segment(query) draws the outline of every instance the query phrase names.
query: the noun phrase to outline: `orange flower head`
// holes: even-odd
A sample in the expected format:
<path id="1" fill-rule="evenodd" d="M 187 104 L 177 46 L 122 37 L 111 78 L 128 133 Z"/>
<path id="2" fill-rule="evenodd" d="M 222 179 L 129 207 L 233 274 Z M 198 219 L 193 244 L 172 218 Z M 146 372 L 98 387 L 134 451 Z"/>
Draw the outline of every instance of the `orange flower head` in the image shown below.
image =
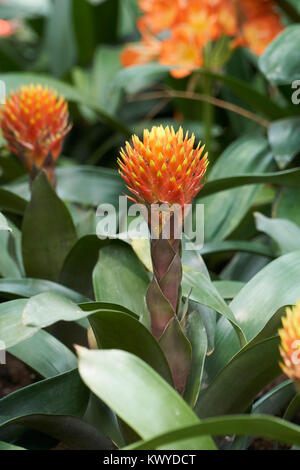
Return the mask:
<path id="1" fill-rule="evenodd" d="M 35 86 L 32 84 L 29 86 L 22 86 L 16 93 L 12 92 L 6 103 L 0 113 L 0 125 L 4 137 L 9 144 L 7 148 L 17 155 L 21 160 L 29 173 L 33 174 L 38 169 L 49 168 L 49 178 L 53 171 L 55 162 L 61 153 L 63 140 L 71 127 L 68 123 L 69 116 L 67 103 L 63 97 L 58 97 L 57 93 L 39 85 Z"/>
<path id="2" fill-rule="evenodd" d="M 141 204 L 166 203 L 170 205 L 178 204 L 182 207 L 190 203 L 203 186 L 204 178 L 208 164 L 207 153 L 202 157 L 205 146 L 198 145 L 194 150 L 195 135 L 188 136 L 188 131 L 185 136 L 181 127 L 176 134 L 173 128 L 159 126 L 161 127 L 152 127 L 151 131 L 145 129 L 142 142 L 135 134 L 132 138 L 132 146 L 127 141 L 125 149 L 121 149 L 119 161 L 120 173 L 127 184 L 129 189 L 133 195 L 132 200 Z"/>
<path id="3" fill-rule="evenodd" d="M 282 317 L 283 328 L 279 330 L 281 341 L 280 351 L 283 361 L 280 365 L 285 374 L 291 379 L 295 381 L 300 391 L 300 301 L 298 301 L 295 307 L 289 308 L 286 309 L 286 317 Z"/>

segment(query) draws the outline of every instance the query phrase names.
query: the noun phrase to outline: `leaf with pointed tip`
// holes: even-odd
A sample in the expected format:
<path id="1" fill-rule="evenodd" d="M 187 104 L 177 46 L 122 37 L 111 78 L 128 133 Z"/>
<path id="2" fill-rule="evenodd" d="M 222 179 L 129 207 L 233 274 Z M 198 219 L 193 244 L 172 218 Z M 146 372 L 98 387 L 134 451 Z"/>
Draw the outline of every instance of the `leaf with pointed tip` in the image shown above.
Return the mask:
<path id="1" fill-rule="evenodd" d="M 202 418 L 214 416 L 244 412 L 252 402 L 256 396 L 263 388 L 280 374 L 279 359 L 280 359 L 279 348 L 279 337 L 274 337 L 255 344 L 250 347 L 242 349 L 218 374 L 210 384 L 199 396 L 198 402 L 196 407 L 197 415 Z"/>
<path id="2" fill-rule="evenodd" d="M 93 274 L 93 280 L 96 300 L 104 302 L 113 302 L 124 306 L 140 316 L 145 309 L 145 296 L 149 281 L 148 277 L 143 267 L 133 252 L 129 245 L 119 242 L 115 243 L 101 249 L 99 256 L 99 260 L 96 265 Z"/>

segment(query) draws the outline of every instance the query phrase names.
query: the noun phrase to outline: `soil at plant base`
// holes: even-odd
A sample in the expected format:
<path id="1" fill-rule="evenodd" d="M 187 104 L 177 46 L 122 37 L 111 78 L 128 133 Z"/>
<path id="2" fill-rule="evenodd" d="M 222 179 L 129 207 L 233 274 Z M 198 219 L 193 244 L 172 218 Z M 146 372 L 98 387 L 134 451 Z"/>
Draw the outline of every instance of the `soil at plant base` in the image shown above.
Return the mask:
<path id="1" fill-rule="evenodd" d="M 0 364 L 0 398 L 1 398 L 19 389 L 38 381 L 38 376 L 30 369 L 19 360 L 8 353 L 7 352 L 6 359 L 6 364 Z"/>

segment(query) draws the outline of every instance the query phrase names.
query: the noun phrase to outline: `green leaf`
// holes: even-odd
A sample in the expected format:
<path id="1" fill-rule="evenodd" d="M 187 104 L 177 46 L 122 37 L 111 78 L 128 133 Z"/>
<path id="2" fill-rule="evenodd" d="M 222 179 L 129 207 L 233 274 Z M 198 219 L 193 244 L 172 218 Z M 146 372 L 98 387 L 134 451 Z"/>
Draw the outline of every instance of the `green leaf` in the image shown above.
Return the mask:
<path id="1" fill-rule="evenodd" d="M 66 256 L 69 251 L 76 241 L 76 232 L 70 215 L 65 205 L 58 197 L 48 181 L 46 174 L 43 172 L 36 177 L 32 186 L 32 198 L 26 209 L 24 216 L 22 230 L 23 235 L 22 244 L 24 264 L 27 276 L 51 280 L 55 281 L 59 278 L 59 274 Z"/>
<path id="2" fill-rule="evenodd" d="M 255 339 L 281 307 L 288 305 L 293 305 L 300 299 L 300 288 L 298 280 L 300 276 L 300 250 L 283 256 L 273 261 L 264 268 L 250 280 L 236 296 L 229 306 L 234 314 L 246 337 L 248 342 Z M 238 341 L 230 324 L 224 319 L 220 319 L 217 325 L 216 334 L 215 350 L 213 354 L 209 359 L 209 375 L 213 376 L 224 367 L 239 349 Z"/>
<path id="3" fill-rule="evenodd" d="M 17 300 L 6 302 L 0 304 L 0 339 L 5 345 L 7 349 L 29 338 L 35 334 L 38 330 L 37 328 L 27 327 L 23 324 L 22 319 L 22 312 L 27 302 L 25 299 Z"/>
<path id="4" fill-rule="evenodd" d="M 271 417 L 262 415 L 258 416 L 221 416 L 217 418 L 207 419 L 198 424 L 167 433 L 146 441 L 138 442 L 123 449 L 126 450 L 153 450 L 167 445 L 172 446 L 176 446 L 177 441 L 197 436 L 202 436 L 208 433 L 215 436 L 240 435 L 243 436 L 249 434 L 259 437 L 287 443 L 288 444 L 298 444 L 300 441 L 300 426 L 288 423 L 280 418 Z"/>
<path id="5" fill-rule="evenodd" d="M 125 184 L 117 172 L 108 168 L 103 168 L 85 165 L 86 166 L 77 165 L 72 166 L 56 168 L 57 184 L 56 190 L 60 198 L 66 201 L 96 207 L 100 204 L 105 203 L 109 203 L 117 207 L 118 205 L 120 193 L 124 192 L 125 188 Z M 30 194 L 27 179 L 21 179 L 9 186 L 10 190 L 18 194 L 22 193 L 29 200 Z M 1 202 L 1 188 L 0 190 L 0 204 Z"/>
<path id="6" fill-rule="evenodd" d="M 252 408 L 252 413 L 259 414 L 269 414 L 276 415 L 282 412 L 282 411 L 288 403 L 295 395 L 295 388 L 294 384 L 291 380 L 287 380 L 272 389 L 255 402 Z"/>
<path id="7" fill-rule="evenodd" d="M 274 217 L 288 219 L 295 223 L 300 227 L 300 212 L 298 209 L 300 202 L 300 189 L 295 187 L 296 188 L 283 188 L 280 192 L 279 196 L 276 202 L 273 207 L 273 211 Z"/>
<path id="8" fill-rule="evenodd" d="M 288 220 L 282 219 L 271 219 L 259 213 L 255 213 L 256 229 L 263 232 L 273 239 L 278 247 L 279 255 L 282 255 L 290 252 L 300 250 L 300 228 L 292 222 Z"/>
<path id="9" fill-rule="evenodd" d="M 221 82 L 231 90 L 239 97 L 243 99 L 247 104 L 257 112 L 258 111 L 262 112 L 266 116 L 272 119 L 279 119 L 284 116 L 288 114 L 288 111 L 277 104 L 270 99 L 270 98 L 253 87 L 252 87 L 246 82 L 235 77 L 229 75 L 213 73 L 205 69 L 201 69 L 200 73 L 215 79 L 217 81 Z"/>
<path id="10" fill-rule="evenodd" d="M 240 252 L 251 253 L 257 254 L 265 256 L 274 257 L 274 254 L 270 248 L 266 245 L 254 241 L 232 240 L 225 240 L 223 241 L 218 241 L 206 243 L 200 251 L 201 255 L 205 255 L 215 253 L 236 252 L 236 251 Z"/>
<path id="11" fill-rule="evenodd" d="M 239 139 L 229 146 L 216 162 L 209 176 L 209 180 L 200 193 L 200 197 L 195 202 L 204 204 L 206 217 L 205 220 L 205 239 L 209 241 L 223 240 L 235 229 L 246 214 L 259 191 L 259 186 L 250 186 L 237 189 L 231 189 L 226 192 L 222 190 L 235 187 L 231 184 L 225 186 L 226 182 L 230 182 L 239 175 L 246 174 L 242 178 L 250 178 L 252 173 L 259 171 L 265 171 L 269 168 L 272 161 L 272 155 L 268 146 L 268 142 L 264 138 L 257 136 L 247 136 Z M 225 183 L 223 187 L 219 187 L 217 191 L 213 189 L 221 181 Z M 219 194 L 215 194 L 207 197 L 207 195 L 218 191 L 223 191 Z"/>
<path id="12" fill-rule="evenodd" d="M 72 0 L 73 22 L 73 26 L 77 49 L 78 55 L 78 61 L 80 65 L 88 65 L 92 59 L 95 48 L 96 42 L 95 19 L 93 15 L 94 14 L 92 5 L 86 0 Z"/>
<path id="13" fill-rule="evenodd" d="M 104 168 L 89 166 L 73 166 L 75 167 L 61 168 L 57 169 L 57 176 L 58 180 L 57 187 L 57 192 L 62 199 L 72 202 L 86 204 L 97 207 L 101 203 L 109 203 L 117 207 L 119 200 L 119 195 L 124 192 L 125 188 L 123 181 L 116 171 Z"/>
<path id="14" fill-rule="evenodd" d="M 273 337 L 251 346 L 242 350 L 237 354 L 233 358 L 218 374 L 206 389 L 200 394 L 196 408 L 197 413 L 201 418 L 244 412 L 261 390 L 275 378 L 280 374 L 279 360 L 280 356 L 279 351 L 279 337 Z"/>
<path id="15" fill-rule="evenodd" d="M 19 215 L 23 215 L 24 212 L 26 207 L 26 201 L 22 198 L 7 189 L 1 188 L 0 189 L 0 207 L 1 209 L 11 213 Z"/>
<path id="16" fill-rule="evenodd" d="M 293 159 L 300 151 L 300 117 L 294 117 L 292 118 L 288 118 L 276 121 L 271 124 L 268 130 L 268 136 L 271 147 L 274 153 L 274 157 L 278 164 L 281 169 L 284 169 Z"/>
<path id="17" fill-rule="evenodd" d="M 12 451 L 19 450 L 26 450 L 26 449 L 15 445 L 0 441 L 0 450 L 14 450 Z"/>
<path id="18" fill-rule="evenodd" d="M 292 421 L 294 417 L 295 419 L 300 408 L 300 394 L 296 392 L 294 395 L 293 399 L 290 401 L 289 405 L 286 410 L 283 417 L 285 420 Z"/>
<path id="19" fill-rule="evenodd" d="M 300 25 L 297 24 L 286 27 L 280 35 L 269 45 L 264 53 L 260 58 L 259 62 L 259 66 L 261 70 L 270 82 L 278 84 L 286 84 L 290 85 L 293 81 L 299 79 L 300 73 L 300 61 L 298 51 L 300 43 Z"/>
<path id="20" fill-rule="evenodd" d="M 48 378 L 53 377 L 59 374 L 75 369 L 77 366 L 77 360 L 75 356 L 66 346 L 44 330 L 40 330 L 32 337 L 8 349 L 8 352 L 18 358 L 43 377 Z"/>
<path id="21" fill-rule="evenodd" d="M 109 310 L 111 311 L 99 311 L 89 316 L 89 320 L 93 329 L 99 348 L 104 349 L 120 349 L 126 351 L 135 355 L 143 360 L 147 363 L 168 382 L 172 385 L 172 379 L 169 367 L 161 348 L 158 343 L 148 330 L 137 320 L 125 313 Z"/>
<path id="22" fill-rule="evenodd" d="M 275 0 L 275 2 L 290 19 L 295 22 L 300 22 L 300 14 L 299 5 L 297 0 Z"/>
<path id="23" fill-rule="evenodd" d="M 148 439 L 158 434 L 187 425 L 196 424 L 198 420 L 191 409 L 177 393 L 154 371 L 144 362 L 135 356 L 126 352 L 117 350 L 99 351 L 92 351 L 82 348 L 78 348 L 79 360 L 79 371 L 84 381 L 98 397 L 102 399 L 124 421 L 144 439 Z M 215 449 L 215 445 L 209 436 L 198 439 L 190 439 L 184 442 L 180 442 L 176 445 L 176 449 Z"/>
<path id="24" fill-rule="evenodd" d="M 216 289 L 223 299 L 233 299 L 240 291 L 243 287 L 244 287 L 245 283 L 237 281 L 214 281 L 213 284 Z"/>
<path id="25" fill-rule="evenodd" d="M 4 278 L 6 279 L 0 279 L 0 290 L 1 296 L 9 298 L 14 297 L 31 297 L 44 292 L 49 291 L 59 294 L 68 298 L 74 302 L 78 303 L 87 301 L 88 299 L 80 294 L 68 288 L 56 283 L 46 280 L 26 278 L 18 279 Z"/>
<path id="26" fill-rule="evenodd" d="M 115 84 L 116 88 L 122 88 L 128 93 L 133 94 L 145 89 L 154 82 L 159 81 L 167 75 L 170 69 L 170 66 L 163 66 L 157 63 L 149 63 L 149 64 L 127 67 L 122 69 L 117 75 L 115 80 Z"/>
<path id="27" fill-rule="evenodd" d="M 92 426 L 79 419 L 85 412 L 89 397 L 89 392 L 80 379 L 77 369 L 69 372 L 41 381 L 12 393 L 0 401 L 0 426 L 4 426 L 10 424 L 22 424 L 31 429 L 34 429 L 64 442 L 69 446 L 79 449 L 97 450 L 106 448 L 110 448 L 110 442 Z"/>
<path id="28" fill-rule="evenodd" d="M 77 55 L 74 33 L 72 25 L 72 3 L 68 0 L 53 0 L 51 5 L 50 14 L 48 17 L 46 28 L 46 35 L 44 48 L 44 52 L 49 60 L 52 74 L 56 76 L 63 76 L 71 67 L 75 63 Z"/>
<path id="29" fill-rule="evenodd" d="M 10 231 L 10 232 L 12 231 L 8 224 L 7 220 L 1 212 L 0 213 L 0 231 L 2 230 L 6 231 Z"/>
<path id="30" fill-rule="evenodd" d="M 75 321 L 84 317 L 84 312 L 73 302 L 67 298 L 52 292 L 45 292 L 32 297 L 28 301 L 22 313 L 22 322 L 25 327 L 36 327 L 43 328 L 62 320 L 67 321 Z"/>
<path id="31" fill-rule="evenodd" d="M 1 276 L 6 277 L 13 277 L 20 278 L 22 274 L 20 269 L 16 261 L 12 255 L 10 251 L 11 234 L 7 231 L 2 230 L 4 231 L 0 231 L 0 272 Z"/>
<path id="32" fill-rule="evenodd" d="M 182 286 L 184 295 L 188 296 L 191 290 L 190 299 L 205 305 L 220 313 L 232 324 L 241 343 L 241 344 L 245 344 L 245 337 L 243 331 L 231 310 L 216 289 L 210 280 L 205 277 L 202 273 L 185 268 L 183 272 L 183 282 Z"/>
<path id="33" fill-rule="evenodd" d="M 145 310 L 145 296 L 149 281 L 148 277 L 143 267 L 133 252 L 130 246 L 117 242 L 100 250 L 99 260 L 94 270 L 93 277 L 94 287 L 96 300 L 104 302 L 111 302 L 123 305 L 140 316 Z"/>
<path id="34" fill-rule="evenodd" d="M 195 407 L 199 393 L 201 384 L 205 360 L 208 347 L 207 335 L 205 327 L 198 311 L 194 311 L 189 314 L 185 328 L 185 333 L 192 346 L 192 359 L 190 371 L 184 394 L 184 398 L 190 405 L 193 409 Z"/>

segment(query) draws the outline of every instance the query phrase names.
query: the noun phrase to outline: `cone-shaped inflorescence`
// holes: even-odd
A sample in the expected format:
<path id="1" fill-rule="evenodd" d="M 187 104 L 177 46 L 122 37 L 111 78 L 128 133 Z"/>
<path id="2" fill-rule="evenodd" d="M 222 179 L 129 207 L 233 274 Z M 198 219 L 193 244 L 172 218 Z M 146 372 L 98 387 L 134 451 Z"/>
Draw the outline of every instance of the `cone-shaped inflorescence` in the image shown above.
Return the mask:
<path id="1" fill-rule="evenodd" d="M 29 86 L 23 86 L 15 92 L 11 92 L 11 94 L 0 112 L 0 125 L 4 137 L 8 143 L 8 149 L 15 153 L 22 162 L 33 180 L 40 170 L 45 170 L 47 174 L 49 181 L 55 184 L 55 163 L 61 153 L 63 140 L 71 127 L 68 123 L 69 116 L 67 103 L 63 97 L 58 97 L 57 93 L 39 85 L 35 86 L 32 84 Z"/>
<path id="2" fill-rule="evenodd" d="M 182 362 L 179 355 L 181 330 L 178 317 L 178 310 L 180 306 L 180 288 L 182 277 L 181 252 L 181 234 L 185 208 L 200 190 L 204 183 L 204 178 L 208 163 L 207 154 L 203 155 L 204 147 L 199 145 L 194 149 L 195 136 L 188 137 L 188 133 L 184 136 L 182 128 L 176 134 L 174 128 L 152 127 L 151 132 L 144 130 L 143 142 L 135 135 L 132 139 L 132 146 L 127 142 L 119 160 L 120 172 L 132 194 L 131 199 L 135 202 L 143 205 L 151 235 L 151 255 L 153 267 L 153 279 L 149 286 L 146 297 L 147 305 L 150 313 L 152 334 L 160 341 L 168 359 L 173 375 L 175 385 L 178 391 L 183 392 L 187 375 L 186 370 L 187 359 L 182 355 Z M 173 347 L 176 342 L 174 335 L 178 336 L 178 351 L 173 351 Z M 177 358 L 175 364 L 172 356 Z M 174 326 L 174 321 L 179 324 Z"/>
<path id="3" fill-rule="evenodd" d="M 281 318 L 283 327 L 278 331 L 281 339 L 280 351 L 282 358 L 282 362 L 280 365 L 285 374 L 291 379 L 294 380 L 297 388 L 300 394 L 300 301 L 298 301 L 295 307 L 289 308 L 286 309 L 286 317 Z"/>

